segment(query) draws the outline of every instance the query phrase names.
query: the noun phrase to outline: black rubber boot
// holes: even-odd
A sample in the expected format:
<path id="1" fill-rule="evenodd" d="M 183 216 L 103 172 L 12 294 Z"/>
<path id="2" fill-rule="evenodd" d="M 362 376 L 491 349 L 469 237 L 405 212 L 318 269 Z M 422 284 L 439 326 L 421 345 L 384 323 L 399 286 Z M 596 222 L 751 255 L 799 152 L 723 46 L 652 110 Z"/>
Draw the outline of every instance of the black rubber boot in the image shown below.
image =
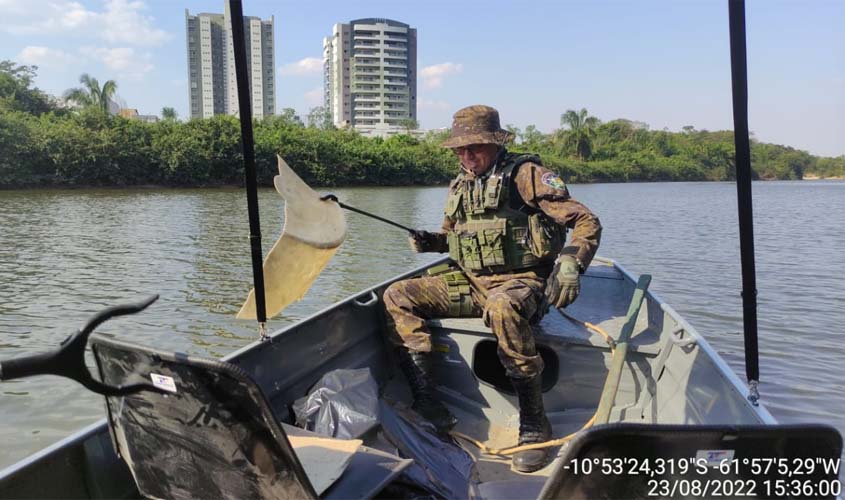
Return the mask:
<path id="1" fill-rule="evenodd" d="M 434 384 L 432 377 L 432 368 L 431 353 L 412 351 L 405 348 L 399 348 L 399 364 L 410 386 L 414 400 L 412 407 L 417 413 L 431 422 L 439 432 L 448 432 L 458 421 L 445 406 L 445 405 L 436 398 Z"/>
<path id="2" fill-rule="evenodd" d="M 545 442 L 552 439 L 552 431 L 551 426 L 545 414 L 542 397 L 540 375 L 530 378 L 510 379 L 518 396 L 520 411 L 519 445 Z M 519 472 L 533 472 L 539 470 L 549 463 L 551 455 L 551 447 L 533 450 L 527 450 L 515 453 L 512 457 L 512 468 Z"/>

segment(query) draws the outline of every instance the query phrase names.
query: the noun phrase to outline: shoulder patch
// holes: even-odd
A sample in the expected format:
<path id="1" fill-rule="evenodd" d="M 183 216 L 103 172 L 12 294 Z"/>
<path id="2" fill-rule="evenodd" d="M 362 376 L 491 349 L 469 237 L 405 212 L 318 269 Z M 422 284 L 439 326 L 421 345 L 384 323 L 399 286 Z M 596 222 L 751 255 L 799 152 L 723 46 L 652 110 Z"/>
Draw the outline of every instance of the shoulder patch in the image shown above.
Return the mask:
<path id="1" fill-rule="evenodd" d="M 565 189 L 565 184 L 560 177 L 556 174 L 552 172 L 547 172 L 542 175 L 541 180 L 542 183 L 556 189 L 562 190 Z"/>

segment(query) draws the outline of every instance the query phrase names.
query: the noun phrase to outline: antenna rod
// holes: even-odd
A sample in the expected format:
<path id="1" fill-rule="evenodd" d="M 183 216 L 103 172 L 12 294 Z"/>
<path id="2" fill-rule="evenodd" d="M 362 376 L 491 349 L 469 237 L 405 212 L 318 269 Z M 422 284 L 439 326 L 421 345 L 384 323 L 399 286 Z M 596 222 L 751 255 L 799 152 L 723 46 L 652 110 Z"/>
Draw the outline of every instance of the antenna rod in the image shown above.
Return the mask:
<path id="1" fill-rule="evenodd" d="M 243 151 L 245 181 L 246 185 L 249 217 L 251 255 L 253 271 L 256 311 L 257 320 L 263 333 L 263 326 L 266 322 L 266 313 L 259 212 L 257 190 L 252 123 L 252 106 L 250 96 L 250 83 L 247 72 L 247 67 L 242 6 L 241 0 L 229 0 L 229 6 L 233 47 L 238 93 L 238 99 Z"/>
<path id="2" fill-rule="evenodd" d="M 756 403 L 759 376 L 756 273 L 754 251 L 750 148 L 748 128 L 748 96 L 745 15 L 745 0 L 728 0 L 729 12 L 732 83 L 735 149 L 741 261 L 742 269 L 742 291 L 746 373 L 752 394 L 748 397 Z"/>

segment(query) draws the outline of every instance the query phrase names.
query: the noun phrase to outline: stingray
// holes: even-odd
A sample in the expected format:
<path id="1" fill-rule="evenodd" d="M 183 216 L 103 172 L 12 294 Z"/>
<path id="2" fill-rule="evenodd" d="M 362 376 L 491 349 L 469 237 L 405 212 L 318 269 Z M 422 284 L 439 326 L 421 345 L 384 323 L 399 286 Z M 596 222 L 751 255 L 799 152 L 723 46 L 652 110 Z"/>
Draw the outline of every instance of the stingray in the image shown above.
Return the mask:
<path id="1" fill-rule="evenodd" d="M 334 201 L 320 199 L 320 195 L 311 189 L 286 163 L 281 157 L 278 157 L 279 174 L 274 179 L 275 188 L 285 201 L 284 225 L 280 236 L 263 262 L 267 318 L 275 316 L 292 303 L 301 299 L 338 249 L 346 235 L 346 223 L 342 208 Z M 237 319 L 256 319 L 255 290 L 249 292 L 246 301 L 237 315 Z"/>

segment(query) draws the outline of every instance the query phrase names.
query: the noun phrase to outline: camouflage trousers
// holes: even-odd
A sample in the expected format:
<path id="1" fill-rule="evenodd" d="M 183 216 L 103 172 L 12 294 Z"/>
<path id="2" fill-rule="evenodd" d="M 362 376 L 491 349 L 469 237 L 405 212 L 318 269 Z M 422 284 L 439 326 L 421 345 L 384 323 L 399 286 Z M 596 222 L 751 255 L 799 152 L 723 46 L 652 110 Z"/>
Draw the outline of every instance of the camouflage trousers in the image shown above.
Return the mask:
<path id="1" fill-rule="evenodd" d="M 388 317 L 389 336 L 392 342 L 414 351 L 430 352 L 432 347 L 430 332 L 425 324 L 426 319 L 441 317 L 482 317 L 485 323 L 497 337 L 499 358 L 510 378 L 528 378 L 540 374 L 543 368 L 542 358 L 538 355 L 529 321 L 535 314 L 544 290 L 545 280 L 533 273 L 481 276 L 468 276 L 459 270 L 442 275 L 422 277 L 395 282 L 388 287 L 383 297 Z"/>

